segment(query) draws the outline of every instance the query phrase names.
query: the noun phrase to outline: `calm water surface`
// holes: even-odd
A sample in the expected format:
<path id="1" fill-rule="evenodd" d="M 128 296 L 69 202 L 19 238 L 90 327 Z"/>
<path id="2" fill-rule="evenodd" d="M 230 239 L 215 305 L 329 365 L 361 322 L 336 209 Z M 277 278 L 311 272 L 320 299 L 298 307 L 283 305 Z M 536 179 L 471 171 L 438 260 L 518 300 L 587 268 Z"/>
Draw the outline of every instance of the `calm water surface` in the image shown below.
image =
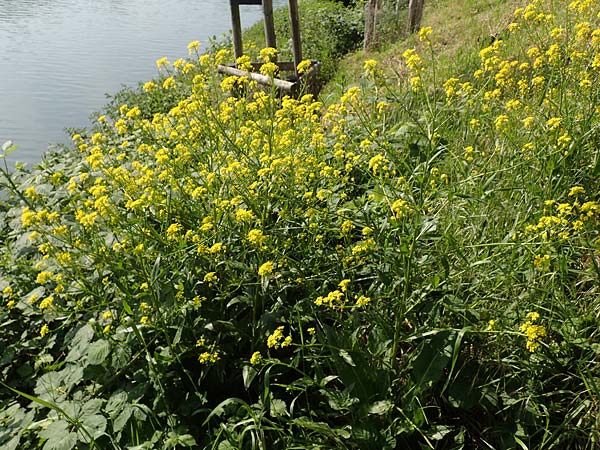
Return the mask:
<path id="1" fill-rule="evenodd" d="M 156 76 L 155 60 L 165 55 L 171 60 L 187 56 L 187 44 L 193 40 L 207 41 L 209 37 L 220 36 L 230 28 L 229 2 L 225 0 L 0 0 L 0 145 L 9 138 L 20 148 L 10 156 L 12 161 L 38 162 L 50 144 L 69 141 L 63 128 L 87 126 L 90 113 L 100 109 L 106 102 L 105 93 L 114 93 L 124 84 L 133 85 Z M 261 6 L 241 6 L 242 20 L 246 28 L 262 16 Z"/>

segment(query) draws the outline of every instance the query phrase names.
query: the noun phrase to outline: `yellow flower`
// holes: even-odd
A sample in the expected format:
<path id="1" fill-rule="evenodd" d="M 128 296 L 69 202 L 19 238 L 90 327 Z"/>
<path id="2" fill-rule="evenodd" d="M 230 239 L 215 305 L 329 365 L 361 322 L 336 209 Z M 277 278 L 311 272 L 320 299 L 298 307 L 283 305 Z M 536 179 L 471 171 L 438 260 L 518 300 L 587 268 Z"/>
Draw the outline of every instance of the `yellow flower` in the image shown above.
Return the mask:
<path id="1" fill-rule="evenodd" d="M 162 57 L 156 61 L 156 65 L 159 70 L 163 69 L 162 68 L 170 65 L 170 63 L 166 57 Z"/>
<path id="2" fill-rule="evenodd" d="M 581 186 L 575 186 L 571 188 L 568 194 L 569 197 L 575 196 L 585 193 L 585 189 Z"/>
<path id="3" fill-rule="evenodd" d="M 366 75 L 370 76 L 374 76 L 375 75 L 377 71 L 378 63 L 375 59 L 369 59 L 364 62 L 363 66 L 363 70 L 364 70 Z"/>
<path id="4" fill-rule="evenodd" d="M 173 223 L 168 227 L 166 231 L 166 235 L 168 240 L 175 240 L 179 237 L 178 236 L 183 229 L 182 225 L 178 223 Z"/>
<path id="5" fill-rule="evenodd" d="M 45 298 L 40 302 L 39 307 L 42 310 L 47 309 L 51 309 L 53 306 L 54 298 L 53 296 L 49 296 Z"/>
<path id="6" fill-rule="evenodd" d="M 252 245 L 257 246 L 261 246 L 266 241 L 267 237 L 261 230 L 257 229 L 253 229 L 249 231 L 247 235 L 247 239 Z"/>
<path id="7" fill-rule="evenodd" d="M 408 202 L 402 199 L 397 199 L 392 203 L 391 208 L 395 218 L 399 219 L 405 216 L 406 216 L 406 214 L 410 212 L 410 207 L 408 204 Z"/>
<path id="8" fill-rule="evenodd" d="M 312 62 L 309 60 L 304 60 L 299 63 L 297 68 L 298 74 L 303 74 L 307 72 L 310 68 L 312 66 Z"/>
<path id="9" fill-rule="evenodd" d="M 342 292 L 346 292 L 349 284 L 351 283 L 351 280 L 349 279 L 343 279 L 338 285 L 342 291 Z"/>
<path id="10" fill-rule="evenodd" d="M 258 275 L 262 277 L 272 275 L 274 272 L 276 266 L 274 262 L 272 261 L 268 261 L 264 263 L 263 263 L 258 270 Z"/>
<path id="11" fill-rule="evenodd" d="M 276 76 L 277 72 L 278 72 L 279 68 L 275 63 L 271 62 L 267 62 L 261 66 L 259 70 L 261 74 L 269 77 L 273 77 Z"/>
<path id="12" fill-rule="evenodd" d="M 54 273 L 50 271 L 42 271 L 37 275 L 36 279 L 36 283 L 39 284 L 45 284 L 52 280 L 53 276 L 54 278 Z"/>
<path id="13" fill-rule="evenodd" d="M 418 36 L 420 41 L 422 42 L 428 40 L 429 40 L 429 36 L 432 32 L 432 28 L 430 27 L 422 27 L 418 32 Z"/>
<path id="14" fill-rule="evenodd" d="M 272 334 L 268 336 L 267 341 L 267 348 L 273 348 L 277 349 L 281 347 L 282 348 L 291 345 L 292 341 L 291 334 L 284 338 L 283 331 L 285 326 L 279 326 Z"/>
<path id="15" fill-rule="evenodd" d="M 211 284 L 211 283 L 215 283 L 218 281 L 218 277 L 215 272 L 208 272 L 204 277 L 203 282 Z"/>
<path id="16" fill-rule="evenodd" d="M 371 297 L 361 296 L 356 300 L 355 306 L 358 307 L 363 307 L 367 305 L 371 302 Z"/>
<path id="17" fill-rule="evenodd" d="M 213 352 L 204 352 L 200 354 L 198 359 L 201 364 L 212 363 L 216 363 L 220 358 L 217 350 Z"/>
<path id="18" fill-rule="evenodd" d="M 218 253 L 223 252 L 227 249 L 226 248 L 224 244 L 220 242 L 214 244 L 208 249 L 209 253 L 214 254 Z"/>
<path id="19" fill-rule="evenodd" d="M 524 333 L 527 339 L 526 346 L 527 350 L 531 352 L 535 352 L 541 343 L 541 339 L 546 336 L 547 332 L 545 327 L 541 325 L 536 325 L 533 323 L 540 319 L 539 313 L 535 312 L 529 312 L 526 317 L 528 319 L 525 323 L 521 325 L 520 329 L 522 333 Z"/>
<path id="20" fill-rule="evenodd" d="M 259 364 L 262 360 L 262 356 L 260 352 L 258 351 L 257 351 L 253 353 L 250 359 L 250 364 L 255 365 Z"/>
<path id="21" fill-rule="evenodd" d="M 268 47 L 260 50 L 259 55 L 260 59 L 266 63 L 268 63 L 276 59 L 278 51 L 274 48 Z"/>
<path id="22" fill-rule="evenodd" d="M 41 328 L 40 329 L 40 336 L 43 337 L 49 332 L 49 328 L 47 324 L 43 324 Z"/>
<path id="23" fill-rule="evenodd" d="M 162 85 L 164 89 L 169 89 L 175 86 L 175 81 L 173 77 L 169 77 L 165 79 Z"/>
<path id="24" fill-rule="evenodd" d="M 485 330 L 487 331 L 491 331 L 493 330 L 495 325 L 495 321 L 493 320 L 489 320 L 487 329 Z"/>
<path id="25" fill-rule="evenodd" d="M 196 40 L 192 41 L 187 45 L 187 47 L 188 51 L 191 56 L 193 53 L 197 53 L 200 48 L 201 44 L 200 41 Z"/>
<path id="26" fill-rule="evenodd" d="M 239 222 L 243 222 L 250 221 L 256 218 L 253 212 L 245 209 L 238 209 L 235 214 L 235 220 Z"/>
<path id="27" fill-rule="evenodd" d="M 554 117 L 547 120 L 546 125 L 547 126 L 549 130 L 553 130 L 557 128 L 561 124 L 562 120 L 560 117 Z"/>

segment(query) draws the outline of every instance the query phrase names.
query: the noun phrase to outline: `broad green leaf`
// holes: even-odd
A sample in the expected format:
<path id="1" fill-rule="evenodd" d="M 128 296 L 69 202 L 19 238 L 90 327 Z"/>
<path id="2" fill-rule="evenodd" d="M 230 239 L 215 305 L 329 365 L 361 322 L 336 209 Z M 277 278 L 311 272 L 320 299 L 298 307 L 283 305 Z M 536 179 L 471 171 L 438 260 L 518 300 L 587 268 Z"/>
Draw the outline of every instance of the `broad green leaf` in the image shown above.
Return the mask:
<path id="1" fill-rule="evenodd" d="M 379 401 L 373 404 L 369 407 L 369 414 L 382 415 L 386 414 L 387 413 L 393 408 L 394 404 L 393 402 L 386 400 L 382 401 Z"/>
<path id="2" fill-rule="evenodd" d="M 38 433 L 39 437 L 47 440 L 42 450 L 70 450 L 75 446 L 77 439 L 77 435 L 69 430 L 70 424 L 64 420 L 59 420 L 54 422 L 53 422 L 45 429 Z"/>
<path id="3" fill-rule="evenodd" d="M 423 389 L 431 386 L 436 382 L 440 380 L 444 370 L 449 362 L 452 354 L 454 340 L 454 335 L 450 333 L 439 333 L 433 337 L 430 341 L 425 343 L 417 356 L 412 363 L 412 377 L 417 384 Z"/>
<path id="4" fill-rule="evenodd" d="M 245 390 L 249 388 L 252 382 L 258 373 L 256 369 L 255 369 L 251 366 L 245 365 L 242 370 L 242 373 Z"/>
<path id="5" fill-rule="evenodd" d="M 77 442 L 77 434 L 73 432 L 69 432 L 68 434 L 59 439 L 49 439 L 44 445 L 43 450 L 70 450 L 74 448 Z"/>
<path id="6" fill-rule="evenodd" d="M 88 363 L 91 365 L 98 365 L 103 363 L 109 354 L 111 347 L 109 341 L 103 339 L 95 342 L 90 345 L 87 353 L 88 357 Z"/>
<path id="7" fill-rule="evenodd" d="M 271 400 L 270 405 L 270 413 L 272 417 L 280 417 L 286 415 L 287 415 L 287 409 L 286 404 L 283 400 L 275 398 Z"/>
<path id="8" fill-rule="evenodd" d="M 196 445 L 198 445 L 197 444 L 193 436 L 189 434 L 186 434 L 178 436 L 178 444 L 185 447 L 192 447 Z"/>
<path id="9" fill-rule="evenodd" d="M 89 415 L 81 417 L 81 425 L 86 431 L 80 430 L 79 439 L 84 442 L 89 442 L 89 438 L 88 433 L 94 439 L 96 439 L 104 434 L 107 424 L 106 418 L 104 416 L 97 414 L 93 415 Z"/>
<path id="10" fill-rule="evenodd" d="M 76 362 L 80 361 L 81 357 L 87 352 L 87 348 L 92 339 L 94 335 L 94 332 L 92 328 L 89 324 L 87 324 L 80 328 L 72 339 L 70 345 L 71 349 L 68 354 L 66 358 L 66 362 Z"/>
<path id="11" fill-rule="evenodd" d="M 90 399 L 82 406 L 81 411 L 81 415 L 87 416 L 90 415 L 97 414 L 100 410 L 104 401 L 101 399 Z"/>
<path id="12" fill-rule="evenodd" d="M 133 412 L 133 408 L 129 405 L 125 405 L 123 409 L 113 422 L 113 430 L 116 432 L 120 431 L 124 428 L 127 423 Z"/>
<path id="13" fill-rule="evenodd" d="M 230 443 L 228 441 L 224 441 L 220 443 L 218 447 L 218 450 L 236 450 L 236 447 L 235 447 Z"/>
<path id="14" fill-rule="evenodd" d="M 112 395 L 108 401 L 104 409 L 111 419 L 121 413 L 128 398 L 127 393 L 123 392 L 119 392 Z"/>

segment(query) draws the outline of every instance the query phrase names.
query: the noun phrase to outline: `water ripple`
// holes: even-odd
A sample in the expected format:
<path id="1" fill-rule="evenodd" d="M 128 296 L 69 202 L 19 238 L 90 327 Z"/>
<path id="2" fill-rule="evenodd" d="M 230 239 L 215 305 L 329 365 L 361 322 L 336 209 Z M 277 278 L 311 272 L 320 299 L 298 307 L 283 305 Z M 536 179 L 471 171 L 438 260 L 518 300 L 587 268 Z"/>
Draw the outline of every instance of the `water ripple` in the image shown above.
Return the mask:
<path id="1" fill-rule="evenodd" d="M 0 0 L 0 143 L 11 138 L 20 147 L 15 156 L 20 161 L 37 162 L 50 143 L 66 142 L 65 127 L 86 127 L 89 114 L 106 104 L 105 92 L 115 92 L 124 84 L 133 84 L 156 76 L 155 61 L 164 55 L 172 59 L 186 56 L 186 46 L 189 41 L 198 39 L 204 41 L 214 35 L 219 36 L 230 28 L 229 1 L 222 0 Z M 244 25 L 249 25 L 260 18 L 260 6 L 242 7 Z"/>

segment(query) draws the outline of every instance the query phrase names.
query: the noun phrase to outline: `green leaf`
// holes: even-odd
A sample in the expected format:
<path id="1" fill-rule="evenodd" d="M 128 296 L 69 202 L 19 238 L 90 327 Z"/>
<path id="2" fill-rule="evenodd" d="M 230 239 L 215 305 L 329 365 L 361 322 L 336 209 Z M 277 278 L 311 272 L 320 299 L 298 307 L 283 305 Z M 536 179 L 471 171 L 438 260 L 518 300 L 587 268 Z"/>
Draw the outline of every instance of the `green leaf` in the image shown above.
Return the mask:
<path id="1" fill-rule="evenodd" d="M 384 401 L 379 401 L 371 405 L 368 410 L 369 414 L 381 415 L 385 415 L 387 413 L 393 408 L 394 404 L 393 402 L 386 400 L 382 400 Z"/>
<path id="2" fill-rule="evenodd" d="M 77 441 L 77 435 L 69 430 L 69 423 L 63 420 L 57 420 L 59 421 L 52 422 L 46 429 L 39 432 L 39 437 L 47 439 L 42 450 L 71 450 L 75 445 Z"/>
<path id="3" fill-rule="evenodd" d="M 235 447 L 230 443 L 227 441 L 223 441 L 219 444 L 218 449 L 219 450 L 236 450 L 236 447 Z"/>
<path id="4" fill-rule="evenodd" d="M 117 432 L 121 431 L 127 423 L 133 412 L 133 408 L 129 405 L 125 405 L 125 406 L 118 416 L 113 421 L 113 431 Z"/>
<path id="5" fill-rule="evenodd" d="M 99 365 L 103 363 L 109 354 L 111 347 L 109 341 L 103 339 L 90 344 L 87 355 L 88 357 L 88 363 L 91 365 Z"/>
<path id="6" fill-rule="evenodd" d="M 87 433 L 93 438 L 91 439 L 96 439 L 104 434 L 107 424 L 106 418 L 104 416 L 97 414 L 93 415 L 89 415 L 81 417 L 81 425 L 88 433 L 80 432 L 79 439 L 86 443 L 90 442 L 90 439 Z"/>
<path id="7" fill-rule="evenodd" d="M 81 415 L 84 416 L 96 414 L 100 411 L 101 407 L 102 407 L 103 401 L 102 399 L 91 399 L 88 401 L 82 406 L 81 411 Z"/>
<path id="8" fill-rule="evenodd" d="M 128 398 L 127 393 L 123 392 L 119 392 L 112 395 L 108 401 L 104 410 L 109 416 L 112 419 L 122 412 L 126 403 Z"/>
<path id="9" fill-rule="evenodd" d="M 70 349 L 69 353 L 66 358 L 66 362 L 79 362 L 84 354 L 87 352 L 87 348 L 92 339 L 94 335 L 94 331 L 90 325 L 87 324 L 80 328 L 72 339 L 70 343 L 71 351 Z"/>
<path id="10" fill-rule="evenodd" d="M 287 415 L 287 408 L 286 404 L 283 400 L 275 398 L 271 400 L 270 405 L 270 413 L 272 417 L 279 417 Z"/>
<path id="11" fill-rule="evenodd" d="M 258 373 L 258 371 L 251 366 L 245 365 L 242 370 L 243 381 L 245 389 L 249 388 L 252 382 Z"/>
<path id="12" fill-rule="evenodd" d="M 339 351 L 339 355 L 343 358 L 345 362 L 351 366 L 356 367 L 356 365 L 353 360 L 352 357 L 346 350 L 342 349 L 340 350 Z"/>
<path id="13" fill-rule="evenodd" d="M 437 333 L 430 341 L 425 343 L 417 356 L 412 363 L 412 371 L 411 375 L 413 379 L 422 389 L 430 387 L 436 382 L 439 381 L 451 357 L 454 343 L 453 333 Z"/>

